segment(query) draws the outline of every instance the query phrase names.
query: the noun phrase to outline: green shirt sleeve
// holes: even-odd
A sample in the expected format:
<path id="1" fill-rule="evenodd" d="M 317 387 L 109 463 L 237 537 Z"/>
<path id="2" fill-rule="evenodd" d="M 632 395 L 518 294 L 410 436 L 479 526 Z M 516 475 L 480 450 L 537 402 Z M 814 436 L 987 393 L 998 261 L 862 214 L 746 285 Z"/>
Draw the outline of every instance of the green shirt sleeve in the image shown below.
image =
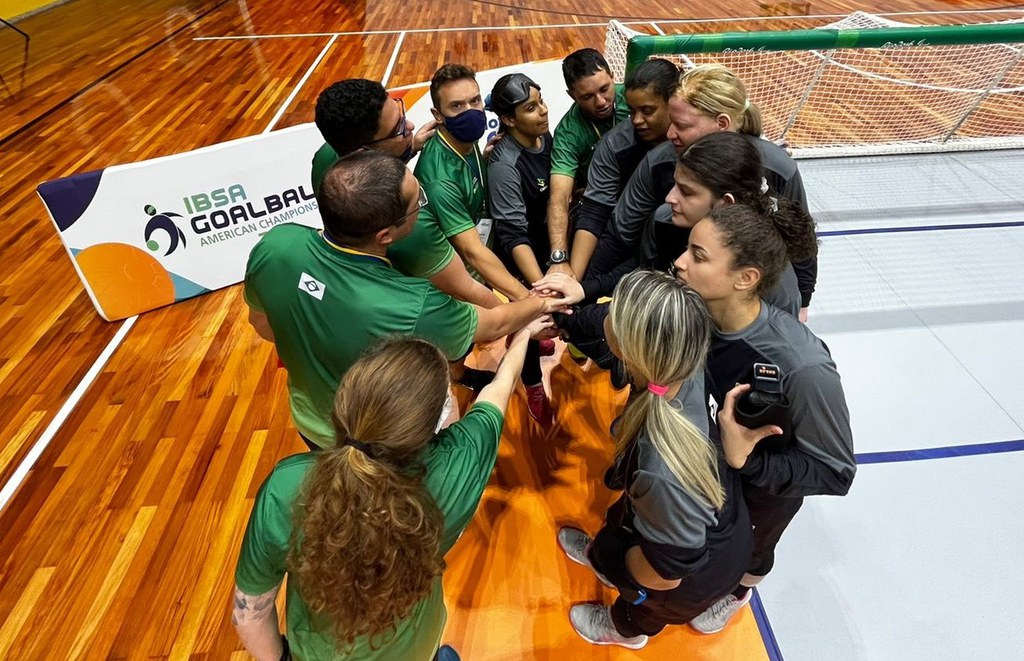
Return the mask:
<path id="1" fill-rule="evenodd" d="M 583 119 L 577 106 L 573 105 L 557 126 L 554 135 L 551 158 L 551 175 L 557 174 L 575 178 L 583 154 L 588 155 L 597 138 L 592 126 Z"/>
<path id="2" fill-rule="evenodd" d="M 448 239 L 475 227 L 477 221 L 470 213 L 471 201 L 466 199 L 459 187 L 455 182 L 445 179 L 437 179 L 422 184 L 429 200 L 427 216 L 434 219 L 442 234 Z"/>
<path id="3" fill-rule="evenodd" d="M 427 485 L 444 516 L 444 525 L 441 544 L 442 553 L 447 553 L 471 520 L 496 462 L 497 451 L 504 420 L 500 411 L 492 404 L 484 402 L 473 405 L 464 418 L 441 431 L 432 443 L 429 451 Z"/>
<path id="4" fill-rule="evenodd" d="M 263 483 L 257 495 L 242 543 L 235 574 L 235 581 L 241 591 L 250 595 L 259 595 L 268 592 L 281 583 L 285 575 L 292 523 L 291 518 L 291 499 L 284 500 L 274 487 L 276 469 Z"/>
<path id="5" fill-rule="evenodd" d="M 468 353 L 472 345 L 478 322 L 478 312 L 472 304 L 458 300 L 432 287 L 428 288 L 412 335 L 425 339 L 440 348 L 449 360 L 454 361 Z"/>
<path id="6" fill-rule="evenodd" d="M 314 193 L 318 191 L 327 172 L 338 160 L 338 154 L 325 142 L 315 154 L 312 161 L 311 179 L 312 187 Z"/>
<path id="7" fill-rule="evenodd" d="M 397 269 L 407 275 L 428 279 L 434 276 L 448 265 L 454 257 L 454 250 L 447 238 L 442 234 L 434 220 L 421 212 L 410 234 L 391 246 L 388 250 L 387 255 Z"/>

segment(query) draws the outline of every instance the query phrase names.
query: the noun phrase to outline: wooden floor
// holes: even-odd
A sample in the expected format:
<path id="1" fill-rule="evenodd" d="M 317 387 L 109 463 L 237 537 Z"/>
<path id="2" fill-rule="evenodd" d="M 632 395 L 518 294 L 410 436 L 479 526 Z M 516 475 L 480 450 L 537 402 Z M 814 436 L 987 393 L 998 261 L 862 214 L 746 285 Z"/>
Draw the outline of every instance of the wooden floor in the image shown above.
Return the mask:
<path id="1" fill-rule="evenodd" d="M 402 29 L 425 30 L 406 34 L 387 85 L 421 82 L 443 61 L 461 61 L 480 69 L 561 56 L 578 47 L 604 45 L 600 26 L 462 31 L 435 28 L 603 23 L 608 17 L 665 18 L 757 15 L 757 3 L 731 0 L 714 8 L 651 0 L 642 5 L 624 0 L 515 0 L 511 3 L 423 0 L 325 3 L 224 0 L 75 0 L 18 24 L 32 36 L 27 63 L 17 35 L 0 27 L 0 180 L 0 481 L 5 486 L 50 426 L 53 438 L 0 516 L 0 658 L 227 658 L 241 649 L 229 622 L 228 602 L 235 556 L 255 489 L 279 457 L 301 450 L 288 416 L 283 375 L 270 348 L 249 329 L 237 286 L 139 317 L 69 416 L 57 415 L 120 328 L 97 317 L 35 192 L 38 182 L 79 172 L 170 154 L 311 120 L 316 94 L 332 80 L 357 76 L 382 79 Z M 699 640 L 682 630 L 660 637 L 641 654 L 592 648 L 577 640 L 564 614 L 569 602 L 607 596 L 583 569 L 566 564 L 553 545 L 554 525 L 573 519 L 594 529 L 609 496 L 594 480 L 609 454 L 603 435 L 619 403 L 602 376 L 563 361 L 550 370 L 561 429 L 552 439 L 541 439 L 525 424 L 522 400 L 515 401 L 498 469 L 477 518 L 451 556 L 446 580 L 451 611 L 448 636 L 469 659 L 680 658 L 733 659 L 756 646 L 757 632 L 749 616 L 721 638 Z M 284 105 L 330 37 L 326 36 L 194 42 L 196 36 L 392 31 L 341 36 L 288 105 Z M 890 0 L 874 3 L 876 12 L 994 7 L 992 2 L 953 3 Z M 854 8 L 843 2 L 812 2 L 813 14 L 846 13 Z"/>

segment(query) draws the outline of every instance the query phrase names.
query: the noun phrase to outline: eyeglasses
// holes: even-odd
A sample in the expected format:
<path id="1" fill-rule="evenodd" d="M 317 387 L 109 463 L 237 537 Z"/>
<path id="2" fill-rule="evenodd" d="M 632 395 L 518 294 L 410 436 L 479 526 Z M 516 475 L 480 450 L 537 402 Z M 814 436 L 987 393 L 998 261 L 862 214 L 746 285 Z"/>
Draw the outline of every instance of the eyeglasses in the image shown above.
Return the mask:
<path id="1" fill-rule="evenodd" d="M 399 217 L 394 221 L 393 225 L 399 225 L 403 223 L 407 217 L 422 210 L 429 202 L 428 198 L 422 186 L 420 186 L 419 191 L 416 209 L 410 211 Z"/>
<path id="2" fill-rule="evenodd" d="M 527 76 L 520 73 L 508 74 L 508 79 L 496 95 L 492 93 L 489 106 L 498 114 L 513 110 L 517 106 L 530 98 L 532 88 L 540 90 L 539 85 Z"/>
<path id="3" fill-rule="evenodd" d="M 406 117 L 406 110 L 403 98 L 393 99 L 398 105 L 400 110 L 400 116 L 394 131 L 385 137 L 373 140 L 365 144 L 364 147 L 381 142 L 398 138 L 405 138 L 408 134 L 408 123 Z"/>

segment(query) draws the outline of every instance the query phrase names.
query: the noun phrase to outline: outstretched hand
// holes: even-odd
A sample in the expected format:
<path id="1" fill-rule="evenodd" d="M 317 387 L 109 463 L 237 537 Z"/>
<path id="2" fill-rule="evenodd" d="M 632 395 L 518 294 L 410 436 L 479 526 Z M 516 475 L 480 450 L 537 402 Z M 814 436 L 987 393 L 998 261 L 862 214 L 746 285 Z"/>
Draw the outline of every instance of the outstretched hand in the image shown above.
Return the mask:
<path id="1" fill-rule="evenodd" d="M 550 339 L 557 337 L 558 333 L 551 315 L 547 314 L 539 317 L 531 322 L 523 329 L 529 332 L 531 339 Z"/>
<path id="2" fill-rule="evenodd" d="M 548 297 L 561 294 L 565 301 L 564 305 L 575 305 L 583 300 L 585 295 L 582 285 L 571 275 L 550 272 L 539 280 L 533 283 L 533 290 L 541 296 Z"/>
<path id="3" fill-rule="evenodd" d="M 735 421 L 735 409 L 739 397 L 752 388 L 748 383 L 736 386 L 726 394 L 724 405 L 718 415 L 718 424 L 726 462 L 734 469 L 741 469 L 758 443 L 768 436 L 781 435 L 784 431 L 776 425 L 767 425 L 754 429 L 748 428 Z"/>

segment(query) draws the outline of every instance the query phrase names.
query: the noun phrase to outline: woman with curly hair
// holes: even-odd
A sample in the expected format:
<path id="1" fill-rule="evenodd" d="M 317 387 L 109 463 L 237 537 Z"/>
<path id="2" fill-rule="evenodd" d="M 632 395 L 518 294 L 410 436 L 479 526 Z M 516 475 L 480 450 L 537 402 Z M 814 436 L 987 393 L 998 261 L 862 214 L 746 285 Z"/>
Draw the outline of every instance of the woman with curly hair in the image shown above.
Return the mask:
<path id="1" fill-rule="evenodd" d="M 334 418 L 337 442 L 335 448 L 288 457 L 279 462 L 259 490 L 244 538 L 235 575 L 233 622 L 247 650 L 260 660 L 336 658 L 426 660 L 435 656 L 446 619 L 441 583 L 445 555 L 471 520 L 495 463 L 506 404 L 522 366 L 529 336 L 551 324 L 539 319 L 514 336 L 492 383 L 483 389 L 463 419 L 434 434 L 449 389 L 447 359 L 435 346 L 417 339 L 388 340 L 369 349 L 345 375 L 335 399 Z M 287 640 L 279 633 L 275 599 L 287 573 Z"/>

